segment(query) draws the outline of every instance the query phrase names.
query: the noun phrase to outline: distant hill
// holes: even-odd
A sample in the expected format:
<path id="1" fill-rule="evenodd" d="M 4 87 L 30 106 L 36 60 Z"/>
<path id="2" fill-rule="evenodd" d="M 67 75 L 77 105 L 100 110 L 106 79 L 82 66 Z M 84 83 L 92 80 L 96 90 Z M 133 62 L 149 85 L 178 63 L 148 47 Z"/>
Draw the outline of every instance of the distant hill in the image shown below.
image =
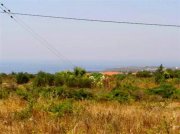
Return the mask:
<path id="1" fill-rule="evenodd" d="M 110 71 L 114 72 L 112 71 L 117 72 L 133 72 L 144 71 L 148 71 L 152 72 L 156 71 L 158 67 L 156 66 L 151 66 L 139 67 L 135 66 L 131 66 L 129 67 L 125 67 L 117 68 L 107 69 L 104 71 Z M 176 70 L 176 69 L 179 70 L 180 68 L 180 67 L 169 67 L 165 69 L 169 69 Z"/>

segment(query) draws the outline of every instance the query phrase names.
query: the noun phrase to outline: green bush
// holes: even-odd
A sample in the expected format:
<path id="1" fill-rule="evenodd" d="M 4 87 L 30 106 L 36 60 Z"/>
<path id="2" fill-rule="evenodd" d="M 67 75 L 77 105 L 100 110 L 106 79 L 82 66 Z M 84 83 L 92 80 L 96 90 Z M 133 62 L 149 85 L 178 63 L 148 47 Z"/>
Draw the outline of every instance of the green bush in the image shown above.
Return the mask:
<path id="1" fill-rule="evenodd" d="M 58 116 L 62 116 L 66 114 L 69 114 L 73 113 L 73 105 L 71 101 L 64 101 L 64 102 L 57 104 L 53 104 L 49 107 L 49 111 L 57 115 Z"/>
<path id="2" fill-rule="evenodd" d="M 151 94 L 159 95 L 163 97 L 164 98 L 170 98 L 174 96 L 172 95 L 175 95 L 177 91 L 176 92 L 176 88 L 169 84 L 164 84 L 156 88 L 154 88 L 149 90 Z"/>
<path id="3" fill-rule="evenodd" d="M 52 87 L 48 88 L 44 88 L 40 91 L 39 91 L 42 96 L 46 98 L 53 97 L 54 98 L 58 98 L 62 99 L 69 98 L 70 94 L 70 91 L 64 87 Z"/>
<path id="4" fill-rule="evenodd" d="M 89 78 L 85 76 L 82 77 L 70 76 L 67 81 L 66 84 L 68 87 L 83 88 L 91 88 L 92 86 L 92 81 L 93 83 L 92 79 Z"/>
<path id="5" fill-rule="evenodd" d="M 3 79 L 1 75 L 0 78 L 0 86 L 3 82 Z"/>
<path id="6" fill-rule="evenodd" d="M 47 73 L 46 76 L 46 81 L 48 86 L 53 86 L 54 84 L 54 80 L 55 78 L 53 74 L 51 74 Z"/>
<path id="7" fill-rule="evenodd" d="M 4 78 L 8 76 L 7 75 L 6 73 L 0 73 L 0 77 Z"/>
<path id="8" fill-rule="evenodd" d="M 115 88 L 109 93 L 107 97 L 111 100 L 116 100 L 120 102 L 129 102 L 133 100 L 141 100 L 142 98 L 142 93 L 144 96 L 144 92 L 140 92 L 142 91 L 137 87 L 135 87 L 130 84 L 126 84 L 124 85 L 120 85 L 120 86 Z"/>
<path id="9" fill-rule="evenodd" d="M 164 72 L 164 68 L 162 64 L 161 64 L 154 74 L 155 78 L 155 82 L 158 84 L 164 82 L 165 78 Z"/>
<path id="10" fill-rule="evenodd" d="M 179 101 L 180 97 L 180 90 L 176 90 L 173 96 L 173 99 L 178 99 Z"/>
<path id="11" fill-rule="evenodd" d="M 72 95 L 70 95 L 71 90 L 70 92 L 67 88 L 63 87 L 58 87 L 56 88 L 55 89 L 55 93 L 54 91 L 55 95 L 56 96 L 57 96 L 61 98 L 68 98 Z"/>
<path id="12" fill-rule="evenodd" d="M 136 76 L 142 78 L 147 78 L 152 77 L 152 75 L 150 71 L 139 71 L 141 72 L 137 72 Z"/>
<path id="13" fill-rule="evenodd" d="M 93 94 L 90 92 L 84 89 L 79 89 L 81 90 L 76 90 L 72 91 L 71 96 L 73 98 L 77 100 L 89 99 L 93 97 Z"/>
<path id="14" fill-rule="evenodd" d="M 17 96 L 18 95 L 23 99 L 27 101 L 31 99 L 32 97 L 32 95 L 30 94 L 31 93 L 26 90 L 18 89 L 16 91 Z"/>
<path id="15" fill-rule="evenodd" d="M 93 80 L 87 77 L 83 77 L 79 79 L 78 83 L 78 87 L 83 88 L 91 88 L 92 86 Z"/>
<path id="16" fill-rule="evenodd" d="M 66 82 L 66 85 L 69 87 L 78 87 L 80 85 L 78 83 L 80 82 L 77 80 L 80 80 L 76 77 L 72 75 L 70 76 L 69 77 Z"/>
<path id="17" fill-rule="evenodd" d="M 100 81 L 103 75 L 104 74 L 98 73 L 93 73 L 89 76 L 91 77 L 92 76 L 95 80 L 96 81 Z"/>
<path id="18" fill-rule="evenodd" d="M 16 80 L 17 84 L 24 84 L 29 82 L 29 77 L 27 73 L 21 73 L 23 72 L 16 74 L 15 77 L 16 75 Z"/>
<path id="19" fill-rule="evenodd" d="M 76 77 L 81 77 L 85 75 L 86 74 L 86 70 L 80 67 L 75 67 L 74 69 L 74 73 Z"/>
<path id="20" fill-rule="evenodd" d="M 0 88 L 0 99 L 4 99 L 8 98 L 8 97 L 10 93 L 10 91 L 8 89 Z"/>
<path id="21" fill-rule="evenodd" d="M 116 100 L 120 102 L 126 102 L 130 101 L 131 98 L 129 92 L 128 91 L 124 91 L 120 89 L 115 89 L 111 91 L 111 92 L 107 97 L 111 100 Z"/>
<path id="22" fill-rule="evenodd" d="M 34 86 L 38 87 L 53 86 L 54 84 L 54 79 L 55 79 L 53 74 L 51 74 L 40 71 L 36 76 L 34 80 Z"/>
<path id="23" fill-rule="evenodd" d="M 131 93 L 132 98 L 136 101 L 138 101 L 147 100 L 148 98 L 148 96 L 144 89 L 139 89 L 137 90 L 136 90 L 132 92 Z"/>
<path id="24" fill-rule="evenodd" d="M 113 76 L 117 79 L 115 80 L 121 80 L 121 81 L 125 79 L 126 77 L 126 75 L 124 74 L 117 74 Z"/>
<path id="25" fill-rule="evenodd" d="M 174 76 L 175 78 L 179 78 L 180 80 L 180 70 L 175 70 L 174 72 Z"/>
<path id="26" fill-rule="evenodd" d="M 27 108 L 18 112 L 15 112 L 14 114 L 14 118 L 18 120 L 24 120 L 30 118 L 32 116 L 32 112 Z"/>
<path id="27" fill-rule="evenodd" d="M 65 84 L 66 80 L 66 78 L 64 73 L 56 73 L 54 78 L 54 82 L 55 86 L 61 86 Z"/>
<path id="28" fill-rule="evenodd" d="M 30 102 L 29 102 L 27 107 L 24 109 L 20 111 L 14 113 L 14 118 L 18 120 L 24 120 L 29 119 L 32 115 L 33 109 L 33 105 L 34 105 L 32 101 Z"/>
<path id="29" fill-rule="evenodd" d="M 39 72 L 36 76 L 34 80 L 34 86 L 41 87 L 42 86 L 46 86 L 47 84 L 46 75 L 47 74 L 43 72 Z"/>

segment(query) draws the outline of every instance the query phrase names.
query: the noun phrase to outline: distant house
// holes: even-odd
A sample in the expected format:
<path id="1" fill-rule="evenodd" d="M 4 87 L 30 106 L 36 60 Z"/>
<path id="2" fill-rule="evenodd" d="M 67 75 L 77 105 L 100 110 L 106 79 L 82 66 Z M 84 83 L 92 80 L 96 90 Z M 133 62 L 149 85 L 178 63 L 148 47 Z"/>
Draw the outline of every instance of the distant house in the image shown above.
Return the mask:
<path id="1" fill-rule="evenodd" d="M 107 71 L 105 72 L 100 72 L 104 75 L 106 75 L 110 76 L 119 74 L 123 74 L 120 72 L 115 72 Z"/>

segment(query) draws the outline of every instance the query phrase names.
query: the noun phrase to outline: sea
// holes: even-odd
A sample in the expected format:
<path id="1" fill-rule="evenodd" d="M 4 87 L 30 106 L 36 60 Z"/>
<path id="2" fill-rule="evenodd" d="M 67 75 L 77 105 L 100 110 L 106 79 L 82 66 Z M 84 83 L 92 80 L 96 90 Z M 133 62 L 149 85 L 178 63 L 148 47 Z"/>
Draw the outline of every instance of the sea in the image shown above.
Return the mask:
<path id="1" fill-rule="evenodd" d="M 89 72 L 98 72 L 114 68 L 126 67 L 133 66 L 139 67 L 148 66 L 158 66 L 163 62 L 159 62 L 155 63 L 131 61 L 132 62 L 126 61 L 128 62 L 124 61 L 119 62 L 115 61 L 107 61 L 103 60 L 105 61 L 75 61 L 70 64 L 66 62 L 67 63 L 60 62 L 62 63 L 60 63 L 56 61 L 0 61 L 0 73 L 4 73 L 21 72 L 36 73 L 40 71 L 42 71 L 50 73 L 54 73 L 67 70 L 71 71 L 75 68 L 73 67 L 81 67 L 85 69 Z M 180 63 L 178 61 L 178 64 L 174 62 L 170 62 L 168 63 L 164 63 L 163 65 L 171 67 L 175 67 L 176 65 L 179 67 L 180 67 Z"/>
<path id="2" fill-rule="evenodd" d="M 4 73 L 21 72 L 36 73 L 40 71 L 42 71 L 50 73 L 54 73 L 67 70 L 71 71 L 76 67 L 81 67 L 87 70 L 88 71 L 102 71 L 111 68 L 115 67 L 116 66 L 112 64 L 102 63 L 94 62 L 96 63 L 78 62 L 70 64 L 65 64 L 61 63 L 51 62 L 47 61 L 49 62 L 0 62 L 0 73 Z"/>

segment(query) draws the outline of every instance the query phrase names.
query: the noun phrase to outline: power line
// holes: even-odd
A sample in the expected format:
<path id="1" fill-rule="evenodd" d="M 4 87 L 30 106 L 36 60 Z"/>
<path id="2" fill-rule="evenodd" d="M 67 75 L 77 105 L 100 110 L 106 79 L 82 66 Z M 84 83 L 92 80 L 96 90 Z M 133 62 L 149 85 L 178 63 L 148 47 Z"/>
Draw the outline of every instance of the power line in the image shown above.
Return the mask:
<path id="1" fill-rule="evenodd" d="M 60 59 L 62 57 L 64 58 L 64 62 L 65 61 L 68 62 L 73 66 L 74 66 L 71 61 L 64 56 L 56 49 L 46 40 L 40 36 L 40 35 L 33 31 L 34 30 L 30 27 L 24 22 L 18 18 L 17 20 L 17 17 L 13 17 L 11 12 L 8 8 L 3 5 L 5 4 L 0 3 L 1 4 L 0 9 L 4 11 L 3 12 L 8 14 L 12 19 L 22 27 L 29 33 L 37 40 L 41 43 L 41 45 L 45 46 L 46 48 L 61 60 L 63 60 L 63 59 Z"/>
<path id="2" fill-rule="evenodd" d="M 151 23 L 136 22 L 122 21 L 118 21 L 108 20 L 92 19 L 81 18 L 71 17 L 55 16 L 42 15 L 36 14 L 20 13 L 11 12 L 12 15 L 18 15 L 22 16 L 37 17 L 45 18 L 60 19 L 68 20 L 81 21 L 96 22 L 109 23 L 124 24 L 138 25 L 153 26 L 169 27 L 173 27 L 180 28 L 180 25 L 169 24 L 165 24 Z M 3 13 L 7 13 L 5 12 L 0 12 Z"/>

